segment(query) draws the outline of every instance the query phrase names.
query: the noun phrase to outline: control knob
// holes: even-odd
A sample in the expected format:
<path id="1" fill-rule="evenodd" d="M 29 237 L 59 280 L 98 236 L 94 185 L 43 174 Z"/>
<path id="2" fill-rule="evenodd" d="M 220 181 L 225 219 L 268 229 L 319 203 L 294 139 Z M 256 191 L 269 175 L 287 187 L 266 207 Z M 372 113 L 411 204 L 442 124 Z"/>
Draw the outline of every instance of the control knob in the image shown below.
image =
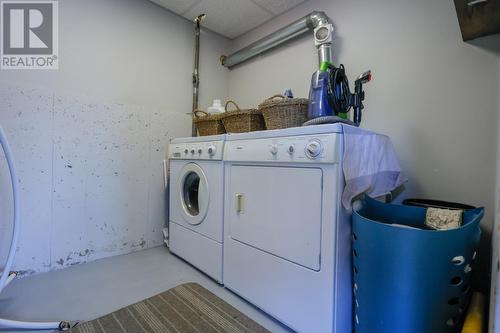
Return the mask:
<path id="1" fill-rule="evenodd" d="M 318 157 L 321 154 L 322 150 L 322 146 L 320 141 L 316 139 L 315 139 L 308 142 L 305 149 L 306 155 L 310 158 L 314 159 Z"/>
<path id="2" fill-rule="evenodd" d="M 200 154 L 201 155 L 203 151 L 202 150 L 200 147 L 198 150 L 198 154 Z"/>
<path id="3" fill-rule="evenodd" d="M 188 154 L 189 150 L 188 152 L 188 149 L 185 149 L 184 152 L 186 154 Z"/>
<path id="4" fill-rule="evenodd" d="M 195 154 L 195 149 L 191 149 L 191 154 Z"/>
<path id="5" fill-rule="evenodd" d="M 277 155 L 278 151 L 278 146 L 275 144 L 274 144 L 270 146 L 270 151 L 272 155 Z"/>
<path id="6" fill-rule="evenodd" d="M 208 150 L 207 150 L 209 155 L 211 156 L 215 155 L 215 154 L 217 150 L 215 146 L 214 145 L 210 145 L 208 148 Z"/>

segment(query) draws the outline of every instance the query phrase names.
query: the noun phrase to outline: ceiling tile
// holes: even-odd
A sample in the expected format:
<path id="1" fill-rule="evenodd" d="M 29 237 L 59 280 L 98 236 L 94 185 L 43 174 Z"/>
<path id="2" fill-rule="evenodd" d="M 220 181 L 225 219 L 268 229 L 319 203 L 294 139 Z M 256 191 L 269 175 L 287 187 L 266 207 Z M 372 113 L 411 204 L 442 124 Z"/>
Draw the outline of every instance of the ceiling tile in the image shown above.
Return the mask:
<path id="1" fill-rule="evenodd" d="M 296 6 L 301 3 L 305 2 L 305 0 L 252 0 L 252 1 L 276 15 L 280 14 Z"/>
<path id="2" fill-rule="evenodd" d="M 250 0 L 203 0 L 183 14 L 184 17 L 191 20 L 198 15 L 204 13 L 207 15 L 203 23 L 204 26 L 220 34 L 230 38 L 235 38 L 248 31 L 264 23 L 272 18 L 271 14 Z"/>
<path id="3" fill-rule="evenodd" d="M 174 12 L 178 14 L 182 14 L 188 10 L 201 0 L 149 0 L 151 1 Z"/>

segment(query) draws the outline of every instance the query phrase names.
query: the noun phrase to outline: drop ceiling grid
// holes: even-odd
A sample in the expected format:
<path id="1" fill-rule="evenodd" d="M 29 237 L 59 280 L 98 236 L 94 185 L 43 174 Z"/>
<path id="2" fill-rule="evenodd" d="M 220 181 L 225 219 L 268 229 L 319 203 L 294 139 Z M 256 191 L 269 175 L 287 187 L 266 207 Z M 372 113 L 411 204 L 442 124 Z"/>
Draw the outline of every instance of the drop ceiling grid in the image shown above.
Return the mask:
<path id="1" fill-rule="evenodd" d="M 197 4 L 203 0 L 150 0 L 153 2 L 179 15 L 181 15 Z"/>
<path id="2" fill-rule="evenodd" d="M 177 14 L 182 16 L 189 20 L 193 20 L 198 15 L 204 13 L 207 15 L 203 25 L 209 29 L 229 38 L 234 39 L 264 23 L 307 0 L 150 0 L 153 2 L 172 11 Z"/>
<path id="3" fill-rule="evenodd" d="M 268 11 L 275 16 L 279 15 L 292 8 L 306 1 L 307 0 L 250 0 Z"/>
<path id="4" fill-rule="evenodd" d="M 185 17 L 186 13 L 193 9 L 193 8 L 198 5 L 203 1 L 201 0 L 195 0 L 197 1 L 193 1 L 193 3 L 184 10 L 181 14 L 181 15 Z M 197 16 L 204 13 L 199 13 L 199 14 L 195 16 Z M 189 17 L 188 19 L 190 19 Z"/>
<path id="5" fill-rule="evenodd" d="M 205 13 L 207 15 L 204 21 L 203 25 L 232 39 L 267 21 L 272 18 L 272 14 L 262 8 L 251 1 L 247 0 L 231 0 L 230 4 L 225 0 L 203 0 L 182 16 L 189 18 L 195 17 L 201 13 Z"/>

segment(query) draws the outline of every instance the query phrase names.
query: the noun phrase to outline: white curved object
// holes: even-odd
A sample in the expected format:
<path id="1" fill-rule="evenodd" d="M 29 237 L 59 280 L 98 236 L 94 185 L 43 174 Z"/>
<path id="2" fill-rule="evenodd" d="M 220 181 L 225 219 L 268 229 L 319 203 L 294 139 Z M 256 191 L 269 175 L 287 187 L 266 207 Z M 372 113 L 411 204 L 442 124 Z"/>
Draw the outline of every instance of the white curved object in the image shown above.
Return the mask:
<path id="1" fill-rule="evenodd" d="M 18 275 L 14 273 L 10 273 L 12 268 L 16 249 L 18 242 L 20 226 L 20 198 L 18 185 L 17 174 L 12 152 L 9 145 L 2 127 L 0 125 L 0 144 L 2 147 L 5 154 L 11 178 L 14 202 L 14 223 L 11 244 L 6 264 L 0 278 L 0 292 Z M 55 329 L 60 330 L 64 328 L 69 330 L 69 323 L 63 322 L 25 322 L 2 319 L 0 317 L 0 328 L 9 328 L 35 330 L 53 330 Z"/>
<path id="2" fill-rule="evenodd" d="M 5 153 L 6 158 L 10 173 L 12 185 L 14 201 L 14 223 L 12 236 L 12 240 L 6 264 L 4 268 L 4 272 L 0 278 L 0 292 L 3 290 L 7 283 L 9 276 L 10 271 L 12 267 L 15 253 L 17 246 L 19 236 L 20 222 L 20 201 L 16 167 L 13 159 L 13 155 L 9 145 L 2 127 L 0 125 L 0 143 Z"/>
<path id="3" fill-rule="evenodd" d="M 59 330 L 61 322 L 27 322 L 8 320 L 4 319 L 0 319 L 0 327 L 5 328 L 10 328 L 28 330 Z"/>

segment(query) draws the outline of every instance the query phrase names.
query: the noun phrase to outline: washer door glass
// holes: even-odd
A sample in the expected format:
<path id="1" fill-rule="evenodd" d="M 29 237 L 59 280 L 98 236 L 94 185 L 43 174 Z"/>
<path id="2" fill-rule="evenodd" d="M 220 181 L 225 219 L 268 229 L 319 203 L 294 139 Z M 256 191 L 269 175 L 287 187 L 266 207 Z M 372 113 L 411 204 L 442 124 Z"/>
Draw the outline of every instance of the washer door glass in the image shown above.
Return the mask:
<path id="1" fill-rule="evenodd" d="M 195 172 L 191 172 L 186 175 L 183 186 L 183 198 L 186 209 L 190 215 L 195 216 L 199 215 L 199 193 L 200 179 L 199 175 Z"/>
<path id="2" fill-rule="evenodd" d="M 203 171 L 196 163 L 190 163 L 184 167 L 181 173 L 180 190 L 181 203 L 183 207 L 182 214 L 186 222 L 192 225 L 197 225 L 203 222 L 208 210 L 209 194 L 207 180 Z"/>

